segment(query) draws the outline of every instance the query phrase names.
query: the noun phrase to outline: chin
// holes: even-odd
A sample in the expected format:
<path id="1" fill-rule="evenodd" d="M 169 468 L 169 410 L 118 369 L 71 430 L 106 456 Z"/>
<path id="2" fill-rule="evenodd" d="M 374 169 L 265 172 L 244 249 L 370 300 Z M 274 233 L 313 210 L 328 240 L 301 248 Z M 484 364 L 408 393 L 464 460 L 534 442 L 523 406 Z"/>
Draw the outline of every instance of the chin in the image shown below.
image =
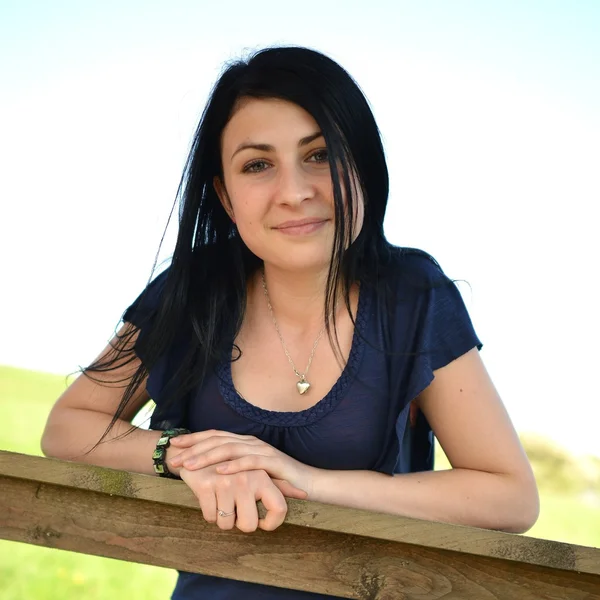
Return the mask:
<path id="1" fill-rule="evenodd" d="M 329 268 L 330 262 L 330 253 L 326 254 L 322 252 L 316 253 L 310 253 L 294 250 L 282 249 L 282 251 L 265 254 L 263 259 L 266 264 L 270 264 L 281 270 L 299 272 L 320 272 Z"/>
<path id="2" fill-rule="evenodd" d="M 332 241 L 322 239 L 304 240 L 304 244 L 295 239 L 286 240 L 260 239 L 245 239 L 241 236 L 243 241 L 250 251 L 267 264 L 275 267 L 280 270 L 300 272 L 314 271 L 316 272 L 328 269 L 331 261 Z"/>

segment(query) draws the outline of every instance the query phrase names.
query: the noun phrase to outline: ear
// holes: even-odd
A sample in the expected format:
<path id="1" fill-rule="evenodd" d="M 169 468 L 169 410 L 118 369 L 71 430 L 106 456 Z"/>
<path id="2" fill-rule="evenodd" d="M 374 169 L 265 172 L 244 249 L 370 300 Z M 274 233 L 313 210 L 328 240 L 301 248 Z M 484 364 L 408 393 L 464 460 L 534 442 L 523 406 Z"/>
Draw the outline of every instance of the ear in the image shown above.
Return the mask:
<path id="1" fill-rule="evenodd" d="M 224 209 L 233 222 L 235 223 L 235 218 L 230 200 L 224 185 L 220 178 L 216 175 L 213 179 L 213 186 L 218 197 Z"/>

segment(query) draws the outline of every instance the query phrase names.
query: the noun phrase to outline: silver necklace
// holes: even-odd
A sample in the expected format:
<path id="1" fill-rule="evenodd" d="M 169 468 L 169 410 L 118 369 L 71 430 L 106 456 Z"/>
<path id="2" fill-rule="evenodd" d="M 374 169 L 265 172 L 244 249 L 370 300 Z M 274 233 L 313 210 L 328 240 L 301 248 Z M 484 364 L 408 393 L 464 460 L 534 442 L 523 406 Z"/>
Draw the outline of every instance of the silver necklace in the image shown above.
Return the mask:
<path id="1" fill-rule="evenodd" d="M 312 363 L 317 346 L 326 329 L 325 325 L 319 333 L 313 345 L 304 373 L 300 373 L 297 369 L 290 355 L 285 343 L 274 314 L 270 300 L 266 284 L 264 270 L 264 268 L 261 273 L 263 290 L 267 302 L 267 306 L 285 354 L 295 374 L 300 379 L 296 384 L 298 393 L 302 395 L 308 391 L 311 385 L 306 379 L 306 376 Z"/>

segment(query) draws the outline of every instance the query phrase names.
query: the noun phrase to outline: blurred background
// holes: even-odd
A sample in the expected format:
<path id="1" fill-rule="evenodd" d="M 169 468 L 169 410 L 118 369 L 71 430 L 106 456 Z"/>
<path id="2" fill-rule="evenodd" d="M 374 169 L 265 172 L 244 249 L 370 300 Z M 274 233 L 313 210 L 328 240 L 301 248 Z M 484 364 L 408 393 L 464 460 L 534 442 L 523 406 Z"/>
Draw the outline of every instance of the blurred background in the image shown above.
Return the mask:
<path id="1" fill-rule="evenodd" d="M 342 0 L 317 3 L 280 2 L 124 1 L 119 2 L 0 0 L 0 249 L 3 271 L 0 305 L 0 393 L 5 419 L 0 435 L 0 449 L 39 454 L 39 439 L 49 408 L 65 387 L 65 376 L 93 359 L 112 335 L 123 312 L 146 284 L 169 216 L 191 137 L 208 95 L 225 62 L 273 44 L 305 45 L 326 53 L 349 70 L 369 99 L 383 136 L 392 182 L 385 232 L 393 243 L 427 249 L 459 285 L 483 345 L 483 358 L 501 394 L 535 468 L 542 495 L 542 513 L 530 536 L 600 547 L 600 394 L 597 383 L 600 329 L 597 274 L 600 245 L 596 207 L 600 197 L 600 3 L 593 0 L 549 1 Z M 169 571 L 0 541 L 0 587 L 3 599 L 71 597 L 82 593 L 88 598 L 122 597 L 151 599 L 168 597 L 175 576 Z M 170 257 L 177 228 L 171 223 L 158 262 Z"/>

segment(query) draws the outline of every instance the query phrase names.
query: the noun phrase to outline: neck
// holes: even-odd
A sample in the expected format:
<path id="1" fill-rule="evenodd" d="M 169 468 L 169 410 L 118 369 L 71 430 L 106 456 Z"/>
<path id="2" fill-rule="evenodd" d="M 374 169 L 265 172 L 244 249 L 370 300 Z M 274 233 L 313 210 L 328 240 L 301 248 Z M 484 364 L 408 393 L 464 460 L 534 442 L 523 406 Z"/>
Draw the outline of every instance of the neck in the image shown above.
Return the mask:
<path id="1" fill-rule="evenodd" d="M 324 322 L 324 307 L 327 276 L 327 269 L 320 271 L 294 272 L 284 271 L 270 265 L 264 265 L 264 277 L 270 303 L 275 317 L 278 323 L 301 332 L 322 327 Z M 262 282 L 262 274 L 260 270 L 254 283 L 254 297 L 256 302 L 263 306 L 264 310 L 268 310 Z"/>

